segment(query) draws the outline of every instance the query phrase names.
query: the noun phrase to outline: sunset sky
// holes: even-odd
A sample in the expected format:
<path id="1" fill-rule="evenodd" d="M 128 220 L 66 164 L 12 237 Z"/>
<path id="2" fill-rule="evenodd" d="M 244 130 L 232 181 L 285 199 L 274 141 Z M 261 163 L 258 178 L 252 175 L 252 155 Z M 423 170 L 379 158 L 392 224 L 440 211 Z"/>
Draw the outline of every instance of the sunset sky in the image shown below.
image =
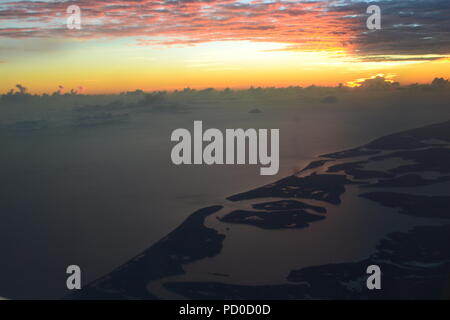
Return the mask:
<path id="1" fill-rule="evenodd" d="M 351 1 L 287 0 L 282 1 L 214 0 L 116 0 L 42 1 L 0 1 L 0 93 L 5 93 L 18 84 L 25 86 L 32 93 L 55 92 L 60 85 L 67 91 L 73 89 L 87 93 L 111 93 L 138 89 L 149 90 L 216 87 L 246 88 L 250 86 L 331 85 L 353 82 L 379 74 L 404 84 L 429 82 L 435 77 L 450 77 L 450 0 Z M 367 7 L 373 3 L 381 7 L 381 30 L 367 30 Z M 68 5 L 77 4 L 81 9 L 81 30 L 68 30 L 66 23 Z"/>

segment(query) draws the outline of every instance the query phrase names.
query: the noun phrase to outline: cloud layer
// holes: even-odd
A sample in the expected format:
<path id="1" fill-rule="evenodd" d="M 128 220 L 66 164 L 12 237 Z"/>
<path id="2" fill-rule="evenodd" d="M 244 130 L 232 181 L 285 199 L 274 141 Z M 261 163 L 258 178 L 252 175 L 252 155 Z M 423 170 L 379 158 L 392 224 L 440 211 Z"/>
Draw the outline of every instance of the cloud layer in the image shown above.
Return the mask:
<path id="1" fill-rule="evenodd" d="M 0 4 L 0 19 L 6 22 L 0 30 L 0 38 L 13 38 L 72 37 L 85 39 L 135 37 L 140 45 L 191 45 L 213 41 L 242 40 L 286 43 L 286 50 L 343 50 L 360 56 L 369 61 L 417 59 L 434 60 L 450 53 L 450 2 L 446 0 L 422 0 L 374 1 L 348 0 L 328 1 L 300 0 L 268 1 L 264 0 L 248 1 L 222 0 L 107 0 L 81 0 L 79 1 L 17 1 Z M 380 5 L 382 16 L 382 30 L 369 31 L 366 27 L 367 10 L 368 5 Z M 82 10 L 82 30 L 70 30 L 66 28 L 67 6 L 77 4 Z M 429 57 L 417 58 L 418 55 L 433 55 Z"/>

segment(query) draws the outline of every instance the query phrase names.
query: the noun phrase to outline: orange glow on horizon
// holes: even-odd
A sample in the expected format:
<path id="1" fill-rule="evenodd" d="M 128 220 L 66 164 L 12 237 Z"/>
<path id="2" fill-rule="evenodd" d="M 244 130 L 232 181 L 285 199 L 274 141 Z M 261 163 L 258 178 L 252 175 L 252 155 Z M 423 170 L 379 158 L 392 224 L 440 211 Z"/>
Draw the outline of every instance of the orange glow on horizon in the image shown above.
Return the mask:
<path id="1" fill-rule="evenodd" d="M 51 93 L 57 91 L 59 86 L 63 86 L 67 92 L 82 87 L 86 94 L 107 94 L 138 90 L 150 91 L 182 89 L 188 87 L 195 89 L 213 88 L 220 89 L 227 88 L 240 89 L 252 87 L 325 86 L 336 86 L 341 83 L 351 87 L 357 86 L 363 81 L 379 75 L 385 77 L 387 81 L 397 81 L 404 85 L 415 83 L 429 83 L 434 77 L 447 77 L 450 73 L 450 60 L 446 58 L 430 61 L 383 61 L 379 62 L 361 61 L 344 47 L 329 48 L 319 51 L 300 51 L 286 44 L 279 43 L 247 42 L 233 42 L 229 41 L 177 48 L 158 48 L 135 46 L 125 46 L 110 51 L 108 56 L 104 56 L 105 49 L 94 47 L 87 50 L 77 49 L 63 54 L 56 52 L 43 56 L 37 55 L 25 61 L 0 63 L 3 77 L 0 81 L 0 92 L 6 93 L 17 84 L 27 87 L 30 93 Z"/>

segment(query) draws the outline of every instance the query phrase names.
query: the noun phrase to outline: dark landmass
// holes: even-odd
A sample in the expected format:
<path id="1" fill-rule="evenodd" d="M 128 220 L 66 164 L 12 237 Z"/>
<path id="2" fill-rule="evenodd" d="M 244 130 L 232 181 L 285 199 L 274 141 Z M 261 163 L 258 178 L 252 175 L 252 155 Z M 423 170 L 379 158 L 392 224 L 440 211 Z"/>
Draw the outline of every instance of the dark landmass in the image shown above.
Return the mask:
<path id="1" fill-rule="evenodd" d="M 435 124 L 390 135 L 379 138 L 364 146 L 369 149 L 380 149 L 384 150 L 401 149 L 415 149 L 424 147 L 428 147 L 431 145 L 441 145 L 439 144 L 427 144 L 422 141 L 427 140 L 440 140 L 450 142 L 450 130 L 449 132 L 450 121 Z"/>
<path id="2" fill-rule="evenodd" d="M 379 153 L 379 151 L 371 150 L 365 150 L 361 147 L 357 148 L 356 148 L 338 152 L 322 155 L 320 157 L 336 159 L 342 159 L 356 157 L 374 155 Z"/>
<path id="3" fill-rule="evenodd" d="M 229 277 L 229 274 L 220 273 L 214 272 L 209 272 L 209 274 L 219 277 Z"/>
<path id="4" fill-rule="evenodd" d="M 441 144 L 428 144 L 423 142 L 426 140 L 440 140 L 450 142 L 450 133 L 449 131 L 450 121 L 427 126 L 385 136 L 375 140 L 365 146 L 366 148 L 371 149 L 391 150 L 396 149 L 415 149 Z"/>
<path id="5" fill-rule="evenodd" d="M 359 195 L 359 196 L 376 202 L 384 206 L 395 208 L 400 208 L 399 213 L 405 214 L 413 216 L 433 218 L 450 218 L 450 196 L 427 196 L 388 192 L 372 192 Z"/>
<path id="6" fill-rule="evenodd" d="M 158 298 L 149 293 L 146 288 L 149 281 L 184 273 L 182 265 L 204 258 L 217 255 L 221 250 L 225 236 L 210 228 L 204 227 L 204 221 L 206 217 L 220 210 L 223 206 L 212 206 L 198 210 L 191 215 L 177 228 L 167 236 L 133 259 L 104 277 L 86 286 L 80 291 L 69 296 L 70 299 L 154 299 Z"/>
<path id="7" fill-rule="evenodd" d="M 391 173 L 398 174 L 410 172 L 417 172 L 434 171 L 442 173 L 450 173 L 450 149 L 444 148 L 429 148 L 429 149 L 406 151 L 401 151 L 371 158 L 371 160 L 375 161 L 393 158 L 401 158 L 405 160 L 410 160 L 416 162 L 415 164 L 403 165 L 389 170 Z"/>
<path id="8" fill-rule="evenodd" d="M 281 229 L 304 228 L 309 226 L 309 223 L 325 219 L 325 217 L 317 215 L 311 214 L 303 210 L 273 211 L 268 212 L 258 211 L 236 210 L 219 219 L 221 222 L 252 225 L 265 229 Z"/>
<path id="9" fill-rule="evenodd" d="M 194 300 L 280 300 L 301 299 L 306 296 L 307 290 L 307 285 L 301 285 L 290 284 L 284 285 L 267 285 L 255 286 L 237 285 L 214 282 L 169 282 L 164 284 L 165 288 L 171 291 L 187 297 Z"/>
<path id="10" fill-rule="evenodd" d="M 164 285 L 167 289 L 192 299 L 364 299 L 450 299 L 450 252 L 448 248 L 450 241 L 450 225 L 434 227 L 427 226 L 417 227 L 406 233 L 392 233 L 379 242 L 375 253 L 365 260 L 352 263 L 330 264 L 310 267 L 290 272 L 286 279 L 294 284 L 259 286 L 248 286 L 208 282 L 169 282 Z M 366 284 L 367 275 L 366 270 L 369 265 L 378 265 L 382 271 L 381 290 L 368 290 Z"/>
<path id="11" fill-rule="evenodd" d="M 335 160 L 316 160 L 318 161 L 313 161 L 310 163 L 303 169 L 299 172 L 303 172 L 307 170 L 312 169 L 318 168 L 322 166 L 326 163 Z"/>
<path id="12" fill-rule="evenodd" d="M 259 210 L 284 210 L 305 209 L 310 209 L 320 213 L 326 213 L 326 208 L 318 206 L 311 205 L 295 200 L 279 200 L 281 201 L 277 201 L 269 202 L 259 203 L 252 205 L 253 208 Z"/>
<path id="13" fill-rule="evenodd" d="M 450 298 L 450 225 L 417 227 L 407 232 L 392 233 L 380 241 L 374 253 L 361 261 L 313 266 L 290 272 L 287 276 L 288 284 L 253 286 L 212 282 L 171 282 L 163 284 L 166 289 L 190 299 L 427 299 Z M 252 225 L 264 229 L 286 229 L 307 227 L 309 223 L 324 220 L 325 207 L 300 202 L 297 198 L 310 199 L 338 205 L 346 185 L 353 184 L 359 187 L 410 187 L 448 181 L 450 177 L 445 176 L 434 179 L 425 179 L 413 172 L 436 171 L 442 173 L 450 171 L 450 149 L 444 148 L 442 141 L 450 141 L 450 121 L 444 123 L 407 131 L 377 139 L 365 146 L 322 156 L 327 158 L 311 162 L 305 169 L 319 169 L 329 161 L 349 158 L 350 162 L 332 166 L 325 174 L 314 173 L 301 177 L 294 175 L 255 189 L 229 197 L 231 201 L 249 200 L 267 198 L 288 198 L 274 201 L 263 200 L 252 203 L 253 210 L 235 210 L 218 219 L 223 222 Z M 183 265 L 220 254 L 225 236 L 204 225 L 205 218 L 221 209 L 221 205 L 197 210 L 181 225 L 166 237 L 140 255 L 104 277 L 86 286 L 79 292 L 68 297 L 75 299 L 156 299 L 146 288 L 150 281 L 184 273 Z M 391 208 L 398 208 L 399 213 L 418 217 L 450 219 L 450 196 L 428 196 L 380 191 L 360 194 L 359 196 Z M 390 158 L 400 158 L 415 162 L 410 165 L 403 165 L 386 171 L 363 170 L 365 164 Z M 382 290 L 368 290 L 366 284 L 368 266 L 374 264 L 380 266 L 382 273 Z M 386 155 L 378 156 L 382 151 L 390 151 Z M 350 180 L 349 176 L 361 180 L 357 182 Z M 378 182 L 366 181 L 378 177 Z M 365 157 L 361 161 L 352 157 Z M 210 275 L 223 276 L 210 271 Z M 341 170 L 346 174 L 335 174 Z"/>
<path id="14" fill-rule="evenodd" d="M 334 153 L 322 155 L 321 157 L 328 158 L 341 159 L 353 157 L 365 156 L 377 154 L 382 150 L 409 149 L 415 149 L 432 146 L 439 146 L 442 144 L 428 144 L 423 142 L 426 140 L 440 140 L 450 142 L 450 121 L 435 124 L 419 128 L 396 133 L 379 138 L 361 147 L 356 148 Z"/>
<path id="15" fill-rule="evenodd" d="M 299 282 L 307 282 L 310 286 L 309 296 L 336 299 L 435 299 L 450 298 L 450 252 L 449 248 L 450 238 L 450 225 L 442 226 L 425 226 L 417 227 L 406 233 L 392 233 L 380 242 L 375 253 L 365 260 L 353 263 L 333 264 L 307 268 L 297 271 L 292 271 L 288 277 L 288 281 Z M 367 278 L 366 269 L 370 265 L 378 265 L 382 271 L 382 290 L 368 290 L 365 283 Z"/>
<path id="16" fill-rule="evenodd" d="M 345 191 L 345 185 L 355 183 L 347 179 L 345 175 L 329 175 L 314 174 L 304 177 L 290 176 L 271 184 L 246 192 L 229 197 L 228 200 L 235 201 L 269 197 L 294 198 L 302 198 L 319 200 L 334 204 L 338 204 L 341 202 L 340 197 Z"/>
<path id="17" fill-rule="evenodd" d="M 364 146 L 369 149 L 383 150 L 406 149 L 415 149 L 428 146 L 427 144 L 421 142 L 415 137 L 409 134 L 397 134 L 399 133 L 387 136 L 377 139 L 370 143 Z"/>
<path id="18" fill-rule="evenodd" d="M 440 140 L 450 142 L 450 131 L 449 129 L 450 125 L 450 121 L 434 124 L 398 133 L 390 136 L 405 136 L 414 139 L 418 141 L 429 140 Z M 405 149 L 404 145 L 399 147 L 398 149 Z"/>
<path id="19" fill-rule="evenodd" d="M 439 183 L 450 181 L 450 176 L 446 176 L 433 179 L 423 179 L 420 175 L 414 174 L 408 174 L 406 175 L 400 176 L 392 179 L 380 180 L 376 183 L 362 186 L 368 188 L 375 188 L 375 187 L 379 188 L 383 187 L 387 188 L 398 187 L 413 187 L 424 186 Z"/>
<path id="20" fill-rule="evenodd" d="M 393 177 L 393 174 L 389 174 L 385 172 L 381 171 L 371 170 L 363 170 L 364 165 L 368 163 L 368 161 L 358 161 L 356 162 L 352 162 L 335 165 L 328 168 L 327 172 L 335 173 L 336 172 L 342 171 L 356 179 L 363 179 L 382 178 L 386 178 Z"/>

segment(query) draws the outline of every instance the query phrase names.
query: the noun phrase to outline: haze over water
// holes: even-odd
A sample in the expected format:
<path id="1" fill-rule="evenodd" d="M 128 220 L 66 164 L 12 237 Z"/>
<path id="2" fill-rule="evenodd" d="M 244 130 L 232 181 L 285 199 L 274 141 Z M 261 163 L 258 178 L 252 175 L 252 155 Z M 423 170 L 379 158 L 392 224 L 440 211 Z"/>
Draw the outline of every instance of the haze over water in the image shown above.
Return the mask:
<path id="1" fill-rule="evenodd" d="M 10 130 L 0 138 L 2 146 L 1 174 L 3 199 L 0 204 L 2 219 L 0 226 L 0 249 L 4 263 L 0 267 L 1 295 L 13 298 L 56 298 L 65 293 L 65 267 L 70 264 L 81 265 L 84 284 L 100 277 L 153 244 L 179 225 L 190 213 L 204 206 L 220 203 L 228 196 L 277 180 L 301 169 L 318 155 L 358 146 L 383 135 L 436 122 L 450 118 L 450 112 L 443 101 L 427 107 L 419 102 L 415 105 L 388 99 L 380 102 L 368 100 L 363 106 L 357 101 L 348 105 L 312 103 L 299 105 L 295 102 L 275 104 L 228 104 L 228 108 L 223 107 L 223 102 L 213 100 L 196 104 L 187 104 L 187 113 L 141 113 L 122 123 L 73 129 L 65 127 L 27 132 Z M 259 166 L 174 166 L 170 160 L 170 134 L 176 127 L 192 130 L 193 120 L 202 119 L 205 128 L 280 128 L 280 170 L 277 176 L 259 176 Z M 248 113 L 253 108 L 259 108 L 262 113 Z"/>

